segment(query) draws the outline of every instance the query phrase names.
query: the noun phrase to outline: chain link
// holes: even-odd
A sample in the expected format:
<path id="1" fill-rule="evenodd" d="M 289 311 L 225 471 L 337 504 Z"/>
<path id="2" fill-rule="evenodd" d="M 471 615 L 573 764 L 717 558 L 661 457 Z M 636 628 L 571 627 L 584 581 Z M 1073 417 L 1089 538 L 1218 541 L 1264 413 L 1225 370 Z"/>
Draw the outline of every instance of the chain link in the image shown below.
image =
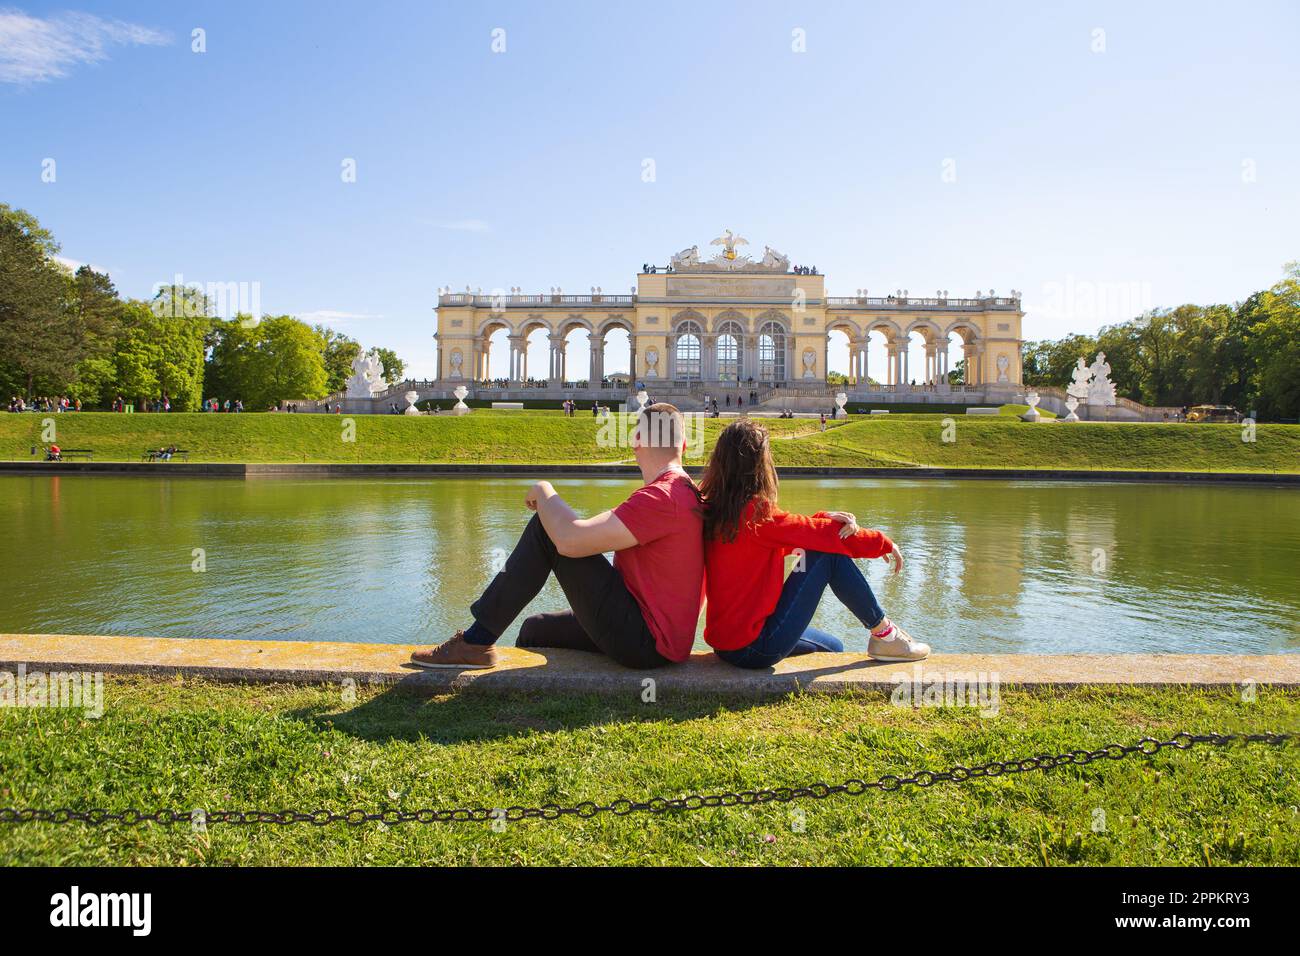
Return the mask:
<path id="1" fill-rule="evenodd" d="M 114 812 L 98 808 L 80 810 L 69 808 L 43 809 L 0 807 L 0 824 L 48 823 L 52 824 L 83 823 L 93 826 L 115 823 L 133 827 L 152 822 L 163 825 L 190 824 L 200 818 L 207 824 L 252 825 L 305 823 L 320 827 L 338 823 L 354 827 L 372 823 L 393 824 L 476 823 L 538 819 L 551 820 L 566 816 L 588 819 L 604 813 L 622 817 L 640 811 L 654 814 L 722 807 L 745 806 L 810 799 L 821 800 L 836 795 L 860 796 L 873 789 L 892 794 L 906 787 L 928 788 L 941 783 L 962 783 L 975 779 L 1049 770 L 1065 765 L 1083 766 L 1099 760 L 1121 760 L 1133 755 L 1153 756 L 1166 749 L 1188 750 L 1197 745 L 1226 746 L 1233 743 L 1279 746 L 1293 742 L 1297 736 L 1290 733 L 1219 734 L 1192 734 L 1184 731 L 1163 742 L 1148 736 L 1131 745 L 1108 744 L 1094 750 L 1073 750 L 969 766 L 957 765 L 946 771 L 921 770 L 908 776 L 885 775 L 871 782 L 852 778 L 835 785 L 815 781 L 804 786 L 744 790 L 671 798 L 655 797 L 641 802 L 620 798 L 603 805 L 587 800 L 568 807 L 552 803 L 536 807 L 470 808 L 366 811 L 358 808 L 344 811 L 242 810 L 185 811 L 165 809 L 149 812 L 131 809 Z"/>

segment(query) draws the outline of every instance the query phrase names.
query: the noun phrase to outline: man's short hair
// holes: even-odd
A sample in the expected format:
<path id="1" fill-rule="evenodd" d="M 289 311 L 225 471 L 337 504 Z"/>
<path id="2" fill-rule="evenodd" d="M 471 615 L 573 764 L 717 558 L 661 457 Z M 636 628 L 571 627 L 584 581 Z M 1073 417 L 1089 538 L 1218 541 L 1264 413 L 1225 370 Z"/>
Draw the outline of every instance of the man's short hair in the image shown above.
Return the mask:
<path id="1" fill-rule="evenodd" d="M 647 447 L 663 448 L 680 450 L 685 440 L 685 423 L 683 415 L 674 405 L 662 402 L 647 405 L 641 412 L 637 428 L 637 433 L 641 444 Z"/>

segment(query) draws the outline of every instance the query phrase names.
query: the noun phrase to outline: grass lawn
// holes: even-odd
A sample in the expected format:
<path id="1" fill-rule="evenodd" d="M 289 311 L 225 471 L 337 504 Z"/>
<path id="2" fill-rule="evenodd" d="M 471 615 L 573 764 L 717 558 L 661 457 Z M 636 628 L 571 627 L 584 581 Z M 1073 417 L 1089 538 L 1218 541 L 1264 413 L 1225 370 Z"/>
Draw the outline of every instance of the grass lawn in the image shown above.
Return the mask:
<path id="1" fill-rule="evenodd" d="M 218 685 L 192 681 L 108 677 L 103 717 L 88 719 L 78 711 L 0 708 L 0 806 L 300 810 L 536 805 L 827 783 L 1135 741 L 1148 734 L 1163 739 L 1178 731 L 1294 730 L 1300 721 L 1300 695 L 1266 689 L 1250 704 L 1231 692 L 1103 689 L 1003 694 L 997 716 L 983 717 L 971 709 L 898 707 L 881 696 L 794 696 L 764 704 L 684 698 L 656 703 L 593 697 L 505 698 L 474 693 L 425 699 L 397 690 L 359 689 L 352 701 L 331 687 Z M 486 824 L 213 827 L 196 834 L 187 826 L 0 825 L 0 865 L 283 864 L 1028 864 L 1300 864 L 1300 786 L 1295 747 L 1203 748 L 899 792 L 678 813 L 510 823 L 499 833 Z"/>
<path id="2" fill-rule="evenodd" d="M 590 415 L 567 419 L 555 411 L 477 411 L 463 417 L 443 416 L 240 414 L 140 414 L 84 413 L 41 416 L 27 414 L 0 416 L 0 459 L 32 460 L 31 447 L 41 448 L 42 419 L 54 419 L 57 442 L 65 448 L 92 447 L 97 461 L 138 461 L 144 448 L 173 444 L 191 451 L 194 462 L 324 462 L 605 463 L 631 460 L 631 450 L 598 442 L 599 425 Z M 1244 442 L 1242 426 L 1203 424 L 1022 423 L 1009 405 L 1000 416 L 892 415 L 856 418 L 832 424 L 823 435 L 815 419 L 762 419 L 773 435 L 776 463 L 788 466 L 917 466 L 1300 472 L 1300 425 L 1257 425 L 1254 442 Z M 705 453 L 728 419 L 704 420 Z M 345 441 L 345 421 L 355 422 L 355 441 Z"/>

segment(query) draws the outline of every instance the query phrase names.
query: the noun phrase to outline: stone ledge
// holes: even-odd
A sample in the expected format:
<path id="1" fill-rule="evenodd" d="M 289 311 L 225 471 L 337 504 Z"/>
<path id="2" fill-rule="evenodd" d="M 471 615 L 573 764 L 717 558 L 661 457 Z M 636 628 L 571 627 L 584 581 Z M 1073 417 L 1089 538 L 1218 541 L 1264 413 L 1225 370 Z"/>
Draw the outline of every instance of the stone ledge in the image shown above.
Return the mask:
<path id="1" fill-rule="evenodd" d="M 58 635 L 0 634 L 0 670 L 86 670 L 120 674 L 177 675 L 253 683 L 336 683 L 349 679 L 368 684 L 402 684 L 431 693 L 468 689 L 492 692 L 640 693 L 642 679 L 653 676 L 657 690 L 762 698 L 798 690 L 830 693 L 891 690 L 902 680 L 994 679 L 1003 687 L 1054 688 L 1105 685 L 1141 687 L 1234 687 L 1245 681 L 1281 688 L 1300 688 L 1300 654 L 1264 655 L 937 655 L 922 664 L 882 664 L 859 653 L 817 654 L 788 659 L 769 671 L 746 671 L 732 667 L 710 654 L 697 653 L 685 664 L 648 671 L 630 671 L 598 655 L 562 650 L 533 651 L 501 647 L 501 664 L 492 670 L 423 670 L 408 664 L 409 653 L 418 645 Z"/>

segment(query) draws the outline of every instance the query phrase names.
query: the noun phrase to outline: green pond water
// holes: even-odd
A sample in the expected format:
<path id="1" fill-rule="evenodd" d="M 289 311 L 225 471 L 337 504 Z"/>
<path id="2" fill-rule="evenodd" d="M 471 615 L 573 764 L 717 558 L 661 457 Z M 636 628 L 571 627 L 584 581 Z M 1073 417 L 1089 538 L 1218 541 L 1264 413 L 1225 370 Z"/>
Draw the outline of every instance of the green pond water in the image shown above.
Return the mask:
<path id="1" fill-rule="evenodd" d="M 512 546 L 529 515 L 522 505 L 526 479 L 229 479 L 84 476 L 0 476 L 0 631 L 389 642 L 438 641 L 469 622 L 466 609 L 490 577 L 493 559 Z M 942 652 L 1171 652 L 1268 653 L 1300 651 L 1300 491 L 1284 488 L 1207 485 L 853 479 L 785 481 L 780 501 L 789 511 L 849 510 L 900 542 L 909 564 L 902 576 L 890 576 L 882 562 L 863 562 L 887 613 Z M 560 492 L 583 514 L 605 510 L 637 486 L 632 480 L 556 480 Z M 814 623 L 843 637 L 850 649 L 865 649 L 866 634 L 828 592 Z M 560 610 L 563 596 L 552 582 L 534 603 L 534 610 Z"/>

